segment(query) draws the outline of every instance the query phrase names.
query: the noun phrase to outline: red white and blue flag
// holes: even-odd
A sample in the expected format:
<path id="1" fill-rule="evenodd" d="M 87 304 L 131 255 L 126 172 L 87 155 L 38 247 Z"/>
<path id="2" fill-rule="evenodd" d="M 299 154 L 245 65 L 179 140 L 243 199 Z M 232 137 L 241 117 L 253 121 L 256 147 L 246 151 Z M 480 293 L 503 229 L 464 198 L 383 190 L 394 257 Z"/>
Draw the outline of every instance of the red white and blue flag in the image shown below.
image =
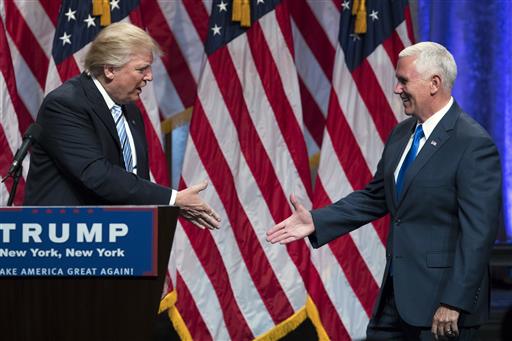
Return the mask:
<path id="1" fill-rule="evenodd" d="M 169 275 L 162 303 L 183 339 L 233 339 L 276 338 L 284 335 L 307 317 L 311 319 L 322 339 L 345 340 L 362 338 L 382 278 L 386 229 L 385 221 L 371 224 L 318 250 L 312 250 L 306 241 L 284 246 L 269 245 L 265 240 L 265 231 L 291 213 L 287 195 L 295 192 L 306 207 L 325 205 L 365 185 L 373 174 L 387 136 L 394 125 L 402 119 L 400 104 L 392 93 L 398 52 L 413 41 L 408 6 L 406 0 L 233 0 L 139 0 L 94 0 L 110 9 L 111 21 L 129 21 L 147 30 L 160 45 L 165 54 L 153 63 L 154 81 L 144 89 L 139 105 L 145 118 L 153 181 L 168 185 L 167 169 L 162 147 L 162 129 L 168 132 L 180 122 L 188 122 L 193 111 L 181 180 L 182 187 L 207 179 L 211 182 L 203 197 L 222 215 L 223 223 L 219 231 L 201 231 L 180 220 L 169 265 Z M 94 15 L 92 1 L 0 0 L 0 174 L 4 175 L 27 127 L 33 122 L 45 94 L 82 70 L 82 60 L 89 43 L 99 29 L 101 16 Z M 232 19 L 233 6 L 238 6 L 242 14 L 248 7 L 251 26 L 246 29 Z M 355 33 L 354 28 L 358 10 L 366 19 L 367 33 Z M 0 184 L 0 204 L 5 204 L 12 184 Z M 21 204 L 24 184 L 22 179 L 15 203 Z M 318 176 L 311 176 L 309 165 L 318 166 Z M 29 168 L 25 160 L 24 177 Z"/>

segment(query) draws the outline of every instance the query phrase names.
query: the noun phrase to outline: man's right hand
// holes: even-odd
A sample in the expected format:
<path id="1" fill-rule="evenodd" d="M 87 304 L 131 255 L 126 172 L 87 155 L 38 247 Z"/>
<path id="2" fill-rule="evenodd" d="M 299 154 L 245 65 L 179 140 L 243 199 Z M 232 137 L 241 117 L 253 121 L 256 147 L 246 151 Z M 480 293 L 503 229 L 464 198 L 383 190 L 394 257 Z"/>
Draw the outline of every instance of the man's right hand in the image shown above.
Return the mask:
<path id="1" fill-rule="evenodd" d="M 311 214 L 306 208 L 299 203 L 293 194 L 290 197 L 290 201 L 295 210 L 291 216 L 276 225 L 267 231 L 267 242 L 286 244 L 304 238 L 314 232 L 314 226 Z"/>
<path id="2" fill-rule="evenodd" d="M 206 228 L 213 229 L 219 228 L 220 222 L 220 216 L 199 196 L 199 192 L 203 191 L 207 187 L 208 183 L 205 179 L 203 182 L 194 185 L 182 190 L 177 193 L 175 203 L 176 206 L 180 207 L 182 216 L 202 229 Z"/>

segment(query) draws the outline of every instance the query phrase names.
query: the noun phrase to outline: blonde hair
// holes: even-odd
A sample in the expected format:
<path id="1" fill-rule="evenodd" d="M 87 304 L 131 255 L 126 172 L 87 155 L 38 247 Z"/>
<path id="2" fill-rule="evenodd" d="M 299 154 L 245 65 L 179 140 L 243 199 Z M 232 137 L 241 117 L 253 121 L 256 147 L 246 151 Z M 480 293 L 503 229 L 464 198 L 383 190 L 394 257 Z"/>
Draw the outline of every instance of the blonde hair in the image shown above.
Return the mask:
<path id="1" fill-rule="evenodd" d="M 104 65 L 110 65 L 114 67 L 120 67 L 129 62 L 132 55 L 142 51 L 150 51 L 155 55 L 162 55 L 160 47 L 147 32 L 132 24 L 119 22 L 110 25 L 103 29 L 96 37 L 93 41 L 85 57 L 84 64 L 85 70 L 96 77 L 102 74 Z"/>
<path id="2" fill-rule="evenodd" d="M 449 89 L 452 89 L 454 83 L 457 75 L 457 66 L 453 56 L 444 46 L 434 42 L 421 42 L 405 48 L 399 54 L 399 58 L 410 56 L 416 56 L 415 65 L 418 72 L 426 77 L 436 74 L 440 76 L 444 85 Z"/>

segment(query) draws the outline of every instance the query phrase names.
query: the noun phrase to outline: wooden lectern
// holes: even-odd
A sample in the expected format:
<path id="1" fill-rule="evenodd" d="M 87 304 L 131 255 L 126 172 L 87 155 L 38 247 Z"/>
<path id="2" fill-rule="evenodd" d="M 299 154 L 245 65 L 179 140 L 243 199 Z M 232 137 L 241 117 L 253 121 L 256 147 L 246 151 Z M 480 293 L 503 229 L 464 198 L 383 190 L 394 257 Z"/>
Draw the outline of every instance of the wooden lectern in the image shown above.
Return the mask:
<path id="1" fill-rule="evenodd" d="M 147 277 L 0 277 L 0 340 L 43 341 L 68 341 L 85 340 L 89 341 L 114 340 L 132 341 L 133 340 L 154 340 L 154 330 L 162 291 L 179 210 L 177 207 L 153 207 L 158 218 L 157 276 Z"/>

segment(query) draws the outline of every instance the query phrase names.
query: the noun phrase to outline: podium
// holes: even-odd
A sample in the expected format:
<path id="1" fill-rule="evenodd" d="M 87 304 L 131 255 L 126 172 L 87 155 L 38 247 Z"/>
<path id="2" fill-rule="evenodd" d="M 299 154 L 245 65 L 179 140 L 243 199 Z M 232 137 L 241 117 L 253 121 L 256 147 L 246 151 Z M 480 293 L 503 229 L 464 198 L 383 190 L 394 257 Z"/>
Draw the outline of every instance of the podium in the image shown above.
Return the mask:
<path id="1" fill-rule="evenodd" d="M 64 275 L 58 276 L 49 275 L 43 276 L 0 276 L 0 339 L 12 341 L 17 340 L 50 340 L 54 341 L 65 340 L 154 340 L 155 324 L 167 269 L 170 252 L 179 210 L 177 207 L 144 207 L 156 217 L 154 224 L 151 250 L 154 252 L 152 264 L 156 271 L 146 275 L 122 276 L 107 275 L 103 276 L 70 276 L 63 269 Z M 7 260 L 7 243 L 5 243 L 5 224 L 4 231 L 0 230 L 0 249 L 4 254 L 0 259 L 0 268 Z M 118 206 L 114 209 L 122 214 L 123 210 L 138 210 L 138 207 L 126 208 Z M 63 214 L 71 215 L 72 208 L 56 208 Z M 0 208 L 0 212 L 4 210 L 11 210 L 12 215 L 12 208 Z M 15 236 L 13 231 L 10 242 L 14 240 Z M 102 239 L 107 242 L 105 234 Z M 88 208 L 74 208 L 82 210 Z"/>

